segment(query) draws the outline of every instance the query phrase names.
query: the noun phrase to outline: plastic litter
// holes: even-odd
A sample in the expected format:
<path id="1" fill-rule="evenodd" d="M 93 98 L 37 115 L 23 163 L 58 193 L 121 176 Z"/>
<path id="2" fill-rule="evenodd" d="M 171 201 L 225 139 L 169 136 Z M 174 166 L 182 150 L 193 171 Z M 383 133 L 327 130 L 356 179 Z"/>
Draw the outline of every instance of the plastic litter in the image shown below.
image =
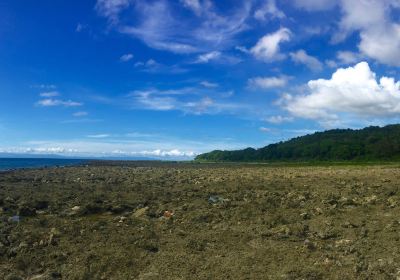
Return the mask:
<path id="1" fill-rule="evenodd" d="M 20 222 L 20 216 L 17 215 L 15 216 L 10 217 L 9 221 L 14 222 Z"/>
<path id="2" fill-rule="evenodd" d="M 230 200 L 228 199 L 226 199 L 222 197 L 215 195 L 213 195 L 208 198 L 208 202 L 211 204 L 217 204 L 224 203 Z"/>

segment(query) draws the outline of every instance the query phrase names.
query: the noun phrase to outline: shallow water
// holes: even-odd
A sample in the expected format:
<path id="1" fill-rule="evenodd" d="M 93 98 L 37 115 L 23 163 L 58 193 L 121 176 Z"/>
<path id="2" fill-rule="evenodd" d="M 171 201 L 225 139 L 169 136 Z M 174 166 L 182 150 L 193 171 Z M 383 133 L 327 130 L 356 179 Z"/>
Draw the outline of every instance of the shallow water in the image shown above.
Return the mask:
<path id="1" fill-rule="evenodd" d="M 13 169 L 30 168 L 49 167 L 62 166 L 66 166 L 80 164 L 85 160 L 79 159 L 57 159 L 35 158 L 0 158 L 0 170 L 8 170 Z"/>

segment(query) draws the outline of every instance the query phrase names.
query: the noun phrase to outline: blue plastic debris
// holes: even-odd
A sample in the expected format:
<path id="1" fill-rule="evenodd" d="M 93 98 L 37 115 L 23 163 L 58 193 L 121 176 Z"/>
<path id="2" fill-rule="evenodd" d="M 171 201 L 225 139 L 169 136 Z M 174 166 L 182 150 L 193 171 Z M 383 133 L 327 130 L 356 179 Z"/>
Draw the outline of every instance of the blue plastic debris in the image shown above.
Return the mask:
<path id="1" fill-rule="evenodd" d="M 20 222 L 20 216 L 17 215 L 15 216 L 10 217 L 10 219 L 8 219 L 12 222 Z"/>

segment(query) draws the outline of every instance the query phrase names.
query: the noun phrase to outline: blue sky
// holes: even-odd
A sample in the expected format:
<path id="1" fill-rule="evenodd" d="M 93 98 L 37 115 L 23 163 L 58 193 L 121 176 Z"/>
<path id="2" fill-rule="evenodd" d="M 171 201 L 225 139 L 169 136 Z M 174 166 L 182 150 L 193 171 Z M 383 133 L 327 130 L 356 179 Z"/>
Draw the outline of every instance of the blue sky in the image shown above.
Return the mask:
<path id="1" fill-rule="evenodd" d="M 400 85 L 398 76 L 400 63 L 400 2 L 396 0 L 259 0 L 235 1 L 187 0 L 144 0 L 42 1 L 2 0 L 0 8 L 0 152 L 43 154 L 60 154 L 70 156 L 143 156 L 169 158 L 190 158 L 199 153 L 217 149 L 233 149 L 264 146 L 271 143 L 314 132 L 334 128 L 359 128 L 370 125 L 382 125 L 399 122 L 400 104 Z"/>

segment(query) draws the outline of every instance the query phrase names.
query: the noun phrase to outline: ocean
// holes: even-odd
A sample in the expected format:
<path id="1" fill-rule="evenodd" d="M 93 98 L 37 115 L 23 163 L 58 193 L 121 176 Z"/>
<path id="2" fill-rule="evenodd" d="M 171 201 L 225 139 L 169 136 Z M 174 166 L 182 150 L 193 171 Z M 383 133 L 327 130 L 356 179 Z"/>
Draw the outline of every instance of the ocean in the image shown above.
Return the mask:
<path id="1" fill-rule="evenodd" d="M 46 167 L 65 166 L 69 166 L 73 165 L 82 164 L 86 160 L 78 159 L 57 159 L 35 158 L 0 158 L 0 170 L 5 170 L 25 168 L 35 168 Z"/>

